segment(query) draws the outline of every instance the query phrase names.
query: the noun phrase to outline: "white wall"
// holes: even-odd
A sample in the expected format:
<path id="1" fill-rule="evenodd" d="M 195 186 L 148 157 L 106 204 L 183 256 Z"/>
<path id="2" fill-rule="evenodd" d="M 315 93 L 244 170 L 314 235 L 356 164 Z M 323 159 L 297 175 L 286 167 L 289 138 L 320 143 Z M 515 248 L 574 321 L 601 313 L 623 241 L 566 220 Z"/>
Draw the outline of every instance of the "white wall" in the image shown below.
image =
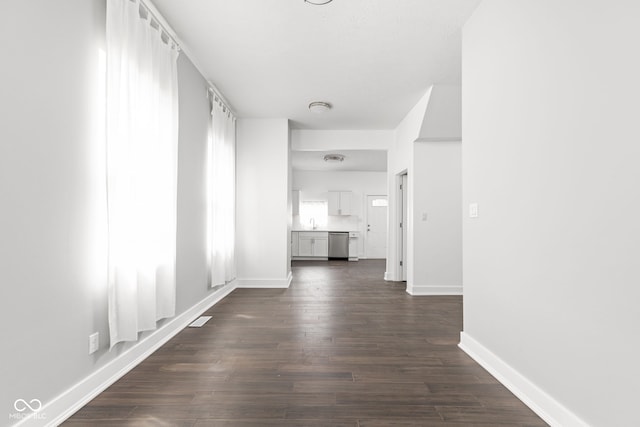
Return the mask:
<path id="1" fill-rule="evenodd" d="M 458 294 L 462 293 L 461 202 L 462 185 L 461 180 L 460 117 L 461 95 L 460 86 L 438 85 L 430 88 L 403 120 L 395 131 L 395 143 L 389 151 L 388 161 L 389 167 L 388 183 L 389 193 L 389 229 L 386 279 L 391 280 L 402 280 L 398 240 L 400 232 L 399 187 L 398 174 L 407 173 L 408 181 L 404 193 L 407 198 L 407 237 L 405 257 L 407 292 L 413 295 Z"/>
<path id="2" fill-rule="evenodd" d="M 292 150 L 301 150 L 318 151 L 335 149 L 350 150 L 388 150 L 393 143 L 394 134 L 392 130 L 321 130 L 291 129 Z"/>
<path id="3" fill-rule="evenodd" d="M 181 54 L 178 61 L 180 123 L 179 136 L 178 195 L 177 276 L 180 287 L 177 294 L 177 311 L 182 312 L 208 295 L 207 248 L 206 236 L 207 232 L 206 160 L 207 156 L 208 123 L 211 119 L 209 101 L 202 92 L 206 92 L 206 82 L 199 72 L 191 63 L 186 55 Z"/>
<path id="4" fill-rule="evenodd" d="M 333 231 L 357 231 L 361 234 L 358 243 L 358 256 L 363 258 L 365 254 L 364 241 L 366 237 L 366 211 L 367 195 L 386 195 L 387 189 L 386 182 L 387 172 L 380 172 L 304 171 L 296 170 L 293 174 L 293 188 L 301 191 L 300 200 L 328 201 L 328 191 L 352 191 L 352 216 L 329 216 L 326 229 Z M 294 216 L 293 221 L 293 229 L 300 229 L 309 228 L 307 224 L 300 224 L 300 216 Z"/>
<path id="5" fill-rule="evenodd" d="M 461 105 L 462 101 L 460 85 L 440 85 L 432 86 L 428 104 L 420 131 L 420 141 L 434 141 L 438 142 L 449 141 L 460 142 L 461 136 Z"/>
<path id="6" fill-rule="evenodd" d="M 464 218 L 464 335 L 468 338 L 514 370 L 524 384 L 535 385 L 550 399 L 540 407 L 563 426 L 580 423 L 572 414 L 594 426 L 630 426 L 638 423 L 637 400 L 640 395 L 640 310 L 637 305 L 640 300 L 640 223 L 636 215 L 640 210 L 640 152 L 638 118 L 640 59 L 638 52 L 640 3 L 633 1 L 484 0 L 463 30 L 463 177 L 465 210 L 470 202 L 479 202 L 479 219 Z"/>
<path id="7" fill-rule="evenodd" d="M 100 96 L 100 52 L 105 50 L 105 1 L 65 0 L 61 2 L 0 2 L 0 32 L 3 49 L 0 143 L 0 283 L 2 353 L 0 367 L 0 425 L 12 424 L 7 414 L 15 412 L 13 404 L 16 399 L 39 399 L 46 405 L 58 395 L 140 344 L 121 344 L 112 351 L 108 351 L 104 138 L 100 135 L 105 101 Z M 207 297 L 204 243 L 204 166 L 208 113 L 204 80 L 183 53 L 179 59 L 180 131 L 178 199 L 177 314 L 182 313 Z M 88 356 L 88 335 L 99 331 L 101 346 L 97 353 Z"/>
<path id="8" fill-rule="evenodd" d="M 440 142 L 418 142 L 414 144 L 413 173 L 414 190 L 413 195 L 413 242 L 414 262 L 412 266 L 413 272 L 413 280 L 407 283 L 407 292 L 413 295 L 428 294 L 462 294 L 462 190 L 461 141 L 442 141 Z"/>
<path id="9" fill-rule="evenodd" d="M 238 277 L 241 286 L 262 287 L 260 286 L 277 287 L 288 286 L 290 267 L 290 242 L 289 233 L 291 221 L 289 172 L 290 168 L 289 124 L 287 119 L 238 119 L 237 126 L 237 222 L 236 254 L 238 266 Z"/>
<path id="10" fill-rule="evenodd" d="M 408 234 L 408 252 L 406 262 L 409 268 L 407 282 L 412 283 L 413 243 L 413 236 L 411 232 L 413 228 L 413 197 L 411 196 L 413 189 L 413 144 L 419 138 L 419 134 L 424 118 L 432 88 L 429 89 L 412 109 L 394 131 L 394 141 L 389 149 L 387 158 L 388 168 L 388 178 L 389 222 L 386 269 L 385 278 L 389 280 L 402 280 L 401 271 L 399 266 L 398 245 L 398 225 L 401 220 L 398 216 L 398 195 L 399 189 L 397 179 L 399 173 L 408 173 L 408 187 L 405 192 L 408 196 L 408 216 L 407 220 Z"/>
<path id="11" fill-rule="evenodd" d="M 104 3 L 77 0 L 66 7 L 51 3 L 2 2 L 0 8 L 0 29 L 3 42 L 2 93 L 0 97 L 0 176 L 1 212 L 0 226 L 1 300 L 5 302 L 0 313 L 3 342 L 0 390 L 0 425 L 6 425 L 10 422 L 6 414 L 14 413 L 13 403 L 17 398 L 48 400 L 92 370 L 99 359 L 87 355 L 88 335 L 98 329 L 106 342 L 106 258 L 104 226 L 104 166 L 101 156 L 101 141 L 94 128 L 99 84 L 99 53 L 104 47 Z"/>

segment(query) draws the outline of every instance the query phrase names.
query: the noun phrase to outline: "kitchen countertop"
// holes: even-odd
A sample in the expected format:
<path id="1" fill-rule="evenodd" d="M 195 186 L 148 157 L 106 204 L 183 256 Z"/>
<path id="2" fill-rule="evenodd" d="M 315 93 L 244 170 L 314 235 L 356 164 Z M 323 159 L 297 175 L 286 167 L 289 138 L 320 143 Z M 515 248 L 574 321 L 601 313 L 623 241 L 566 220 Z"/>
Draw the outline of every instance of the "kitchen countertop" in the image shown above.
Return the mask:
<path id="1" fill-rule="evenodd" d="M 359 231 L 355 230 L 345 230 L 325 229 L 293 229 L 290 231 L 295 232 L 338 232 L 351 233 L 356 232 L 354 233 L 359 233 Z"/>

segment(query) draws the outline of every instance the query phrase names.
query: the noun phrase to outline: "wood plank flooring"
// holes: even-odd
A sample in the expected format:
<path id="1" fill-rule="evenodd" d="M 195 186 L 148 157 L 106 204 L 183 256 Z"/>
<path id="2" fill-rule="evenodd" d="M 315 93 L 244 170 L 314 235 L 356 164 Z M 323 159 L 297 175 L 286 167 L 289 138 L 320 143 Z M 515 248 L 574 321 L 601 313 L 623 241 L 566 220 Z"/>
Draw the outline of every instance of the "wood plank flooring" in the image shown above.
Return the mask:
<path id="1" fill-rule="evenodd" d="M 335 426 L 342 427 L 417 426 L 546 426 L 544 422 L 456 346 L 462 326 L 462 297 L 412 297 L 405 293 L 404 284 L 383 281 L 384 261 L 362 260 L 358 262 L 294 262 L 292 287 L 285 290 L 238 289 L 207 312 L 213 318 L 201 328 L 186 328 L 145 361 L 93 400 L 66 422 L 64 426 L 247 426 Z"/>

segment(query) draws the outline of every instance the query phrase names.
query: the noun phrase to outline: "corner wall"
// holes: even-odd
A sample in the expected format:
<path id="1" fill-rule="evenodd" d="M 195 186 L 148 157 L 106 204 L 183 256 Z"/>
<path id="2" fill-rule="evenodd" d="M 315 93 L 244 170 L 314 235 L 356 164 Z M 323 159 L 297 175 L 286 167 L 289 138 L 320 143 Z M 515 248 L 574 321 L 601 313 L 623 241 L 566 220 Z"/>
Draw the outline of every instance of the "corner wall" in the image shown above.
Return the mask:
<path id="1" fill-rule="evenodd" d="M 403 191 L 407 198 L 407 222 L 402 225 L 408 229 L 405 255 L 407 292 L 412 295 L 458 295 L 462 294 L 461 159 L 461 126 L 460 121 L 461 91 L 459 86 L 437 85 L 430 88 L 399 125 L 395 132 L 395 143 L 388 155 L 389 227 L 386 280 L 402 281 L 402 273 L 400 265 L 399 230 L 400 219 L 398 174 L 407 173 L 407 188 Z"/>
<path id="2" fill-rule="evenodd" d="M 289 123 L 287 119 L 237 119 L 237 212 L 236 254 L 238 278 L 238 287 L 288 287 L 291 281 L 290 266 L 290 246 L 291 204 Z"/>
<path id="3" fill-rule="evenodd" d="M 640 223 L 636 215 L 640 210 L 640 152 L 638 118 L 640 59 L 638 52 L 640 3 L 631 1 L 484 0 L 465 26 L 463 36 L 463 203 L 479 202 L 479 218 L 464 218 L 464 320 L 463 347 L 477 355 L 553 426 L 626 426 L 638 423 L 637 399 L 640 394 L 640 311 L 637 306 L 640 299 Z"/>
<path id="4" fill-rule="evenodd" d="M 407 292 L 413 295 L 462 295 L 462 200 L 461 141 L 419 142 L 414 143 L 413 173 L 412 214 L 414 263 L 410 267 L 413 271 L 412 281 L 407 283 Z"/>
<path id="5" fill-rule="evenodd" d="M 399 190 L 397 180 L 398 174 L 407 172 L 408 178 L 408 187 L 405 191 L 409 194 L 408 203 L 408 229 L 408 252 L 406 261 L 409 266 L 407 283 L 411 283 L 413 273 L 411 269 L 413 254 L 413 242 L 412 229 L 413 217 L 412 206 L 413 198 L 411 194 L 413 190 L 413 144 L 419 137 L 420 129 L 422 125 L 432 88 L 428 90 L 397 127 L 394 133 L 394 141 L 388 152 L 388 166 L 387 170 L 388 188 L 388 220 L 389 226 L 388 233 L 387 256 L 385 279 L 395 281 L 401 281 L 401 272 L 399 264 L 398 225 L 402 219 L 398 217 L 398 210 Z"/>

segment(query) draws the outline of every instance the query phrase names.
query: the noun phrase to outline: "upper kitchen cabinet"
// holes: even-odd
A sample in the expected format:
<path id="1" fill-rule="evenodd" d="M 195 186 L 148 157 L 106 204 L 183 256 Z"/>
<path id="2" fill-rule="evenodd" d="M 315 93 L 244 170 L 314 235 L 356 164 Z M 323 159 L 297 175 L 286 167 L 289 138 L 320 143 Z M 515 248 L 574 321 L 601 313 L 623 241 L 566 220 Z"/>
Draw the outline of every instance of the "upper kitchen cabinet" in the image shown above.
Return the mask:
<path id="1" fill-rule="evenodd" d="M 352 192 L 348 191 L 328 191 L 328 215 L 351 215 L 351 210 Z"/>

